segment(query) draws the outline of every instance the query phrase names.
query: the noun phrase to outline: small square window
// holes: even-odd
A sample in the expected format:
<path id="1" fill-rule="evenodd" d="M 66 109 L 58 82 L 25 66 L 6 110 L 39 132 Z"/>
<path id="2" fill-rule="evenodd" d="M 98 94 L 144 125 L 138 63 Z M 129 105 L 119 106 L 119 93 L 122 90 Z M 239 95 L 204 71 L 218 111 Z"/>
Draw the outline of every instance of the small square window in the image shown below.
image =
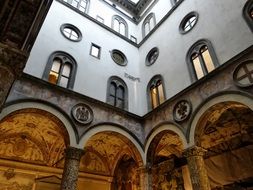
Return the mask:
<path id="1" fill-rule="evenodd" d="M 136 43 L 137 43 L 137 38 L 131 35 L 130 40 Z"/>
<path id="2" fill-rule="evenodd" d="M 99 59 L 100 59 L 100 54 L 101 48 L 98 46 L 92 43 L 91 45 L 90 54 L 91 55 L 94 57 L 95 57 Z"/>
<path id="3" fill-rule="evenodd" d="M 101 17 L 97 15 L 96 20 L 102 23 L 104 23 L 104 19 Z"/>

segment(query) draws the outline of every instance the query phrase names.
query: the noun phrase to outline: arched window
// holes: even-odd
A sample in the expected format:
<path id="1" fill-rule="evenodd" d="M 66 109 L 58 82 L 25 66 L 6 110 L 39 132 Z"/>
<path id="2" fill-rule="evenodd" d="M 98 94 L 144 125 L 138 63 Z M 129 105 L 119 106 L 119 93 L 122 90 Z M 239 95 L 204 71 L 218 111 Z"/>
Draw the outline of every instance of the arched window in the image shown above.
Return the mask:
<path id="1" fill-rule="evenodd" d="M 84 13 L 87 13 L 89 4 L 89 0 L 62 0 L 65 2 L 69 4 L 75 8 L 79 10 Z"/>
<path id="2" fill-rule="evenodd" d="M 160 105 L 161 104 L 165 101 L 164 87 L 162 77 L 159 75 L 155 75 L 150 81 L 147 88 L 148 97 L 148 101 L 149 109 L 153 109 Z"/>
<path id="3" fill-rule="evenodd" d="M 150 13 L 145 19 L 142 25 L 142 28 L 143 38 L 153 29 L 156 24 L 155 14 L 154 13 Z"/>
<path id="4" fill-rule="evenodd" d="M 174 6 L 180 1 L 178 0 L 171 0 L 172 7 L 173 6 Z"/>
<path id="5" fill-rule="evenodd" d="M 253 33 L 253 0 L 248 0 L 245 5 L 243 9 L 243 12 L 244 18 L 251 29 Z"/>
<path id="6" fill-rule="evenodd" d="M 117 15 L 114 15 L 112 18 L 112 27 L 114 30 L 122 35 L 127 37 L 128 35 L 128 27 L 127 23 L 124 19 Z"/>
<path id="7" fill-rule="evenodd" d="M 74 59 L 69 55 L 65 53 L 61 52 L 57 52 L 55 53 L 54 53 L 50 56 L 43 75 L 43 79 L 53 84 L 54 84 L 67 88 L 73 88 L 74 84 L 75 77 L 76 73 L 76 63 Z"/>
<path id="8" fill-rule="evenodd" d="M 192 79 L 193 81 L 197 80 L 201 78 L 207 74 L 215 69 L 219 64 L 213 48 L 212 47 L 211 42 L 210 42 L 206 40 L 199 40 L 190 48 L 187 54 L 187 60 L 189 68 L 191 73 Z"/>
<path id="9" fill-rule="evenodd" d="M 116 107 L 127 110 L 128 108 L 128 104 L 127 100 L 128 96 L 127 87 L 124 81 L 121 79 L 115 76 L 111 77 L 110 77 L 108 81 L 107 96 L 107 103 Z"/>

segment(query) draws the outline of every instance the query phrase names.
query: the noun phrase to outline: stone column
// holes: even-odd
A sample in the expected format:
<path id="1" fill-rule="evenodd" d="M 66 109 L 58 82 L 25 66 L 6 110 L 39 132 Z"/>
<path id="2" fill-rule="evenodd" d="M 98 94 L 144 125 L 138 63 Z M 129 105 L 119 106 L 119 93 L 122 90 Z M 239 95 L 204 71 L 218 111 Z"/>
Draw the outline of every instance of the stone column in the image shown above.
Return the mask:
<path id="1" fill-rule="evenodd" d="M 211 190 L 210 186 L 209 181 L 205 167 L 204 162 L 203 155 L 204 157 L 204 149 L 200 147 L 195 146 L 185 150 L 184 155 L 187 159 L 189 170 L 193 188 L 193 190 Z"/>
<path id="2" fill-rule="evenodd" d="M 151 171 L 150 171 L 145 167 L 141 167 L 138 172 L 140 176 L 140 188 L 138 189 L 143 190 L 151 190 L 152 188 L 152 184 Z"/>
<path id="3" fill-rule="evenodd" d="M 10 90 L 12 85 L 17 78 L 21 76 L 27 60 L 28 56 L 23 52 L 17 49 L 15 49 L 1 43 L 0 44 L 0 113 L 2 109 Z"/>
<path id="4" fill-rule="evenodd" d="M 77 184 L 79 168 L 81 158 L 83 155 L 85 150 L 72 147 L 68 147 L 65 151 L 65 161 L 63 173 L 62 177 L 61 186 L 60 190 L 76 190 L 77 188 Z"/>

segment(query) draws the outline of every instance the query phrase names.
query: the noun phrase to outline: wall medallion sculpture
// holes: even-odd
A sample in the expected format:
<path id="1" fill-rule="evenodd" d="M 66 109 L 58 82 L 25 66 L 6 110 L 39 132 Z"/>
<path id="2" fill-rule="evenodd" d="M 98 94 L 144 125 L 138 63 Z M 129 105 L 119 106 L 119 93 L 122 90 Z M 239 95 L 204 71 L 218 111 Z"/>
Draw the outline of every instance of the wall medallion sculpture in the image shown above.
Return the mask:
<path id="1" fill-rule="evenodd" d="M 175 106 L 174 107 L 173 112 L 173 116 L 175 121 L 179 122 L 183 121 L 189 117 L 191 113 L 191 108 L 192 110 L 190 102 L 186 100 L 180 100 L 182 101 L 177 102 Z"/>
<path id="2" fill-rule="evenodd" d="M 85 124 L 84 125 L 91 123 L 93 119 L 93 112 L 91 108 L 85 104 L 81 103 L 80 103 L 76 105 L 72 108 L 72 115 L 75 120 L 76 121 L 81 124 Z"/>

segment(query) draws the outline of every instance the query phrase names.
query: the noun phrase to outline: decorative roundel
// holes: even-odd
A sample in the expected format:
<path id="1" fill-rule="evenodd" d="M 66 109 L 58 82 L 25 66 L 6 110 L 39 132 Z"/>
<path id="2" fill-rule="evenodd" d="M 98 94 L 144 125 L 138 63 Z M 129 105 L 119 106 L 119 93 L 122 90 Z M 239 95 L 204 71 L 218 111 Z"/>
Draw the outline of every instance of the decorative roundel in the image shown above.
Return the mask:
<path id="1" fill-rule="evenodd" d="M 182 100 L 178 102 L 174 107 L 173 112 L 173 116 L 175 121 L 179 122 L 183 121 L 189 117 L 191 113 L 191 106 L 190 102 L 189 102 L 186 100 Z"/>
<path id="2" fill-rule="evenodd" d="M 252 60 L 241 63 L 237 66 L 233 74 L 233 79 L 236 85 L 240 87 L 248 87 L 252 85 L 253 85 L 253 60 Z"/>
<path id="3" fill-rule="evenodd" d="M 149 66 L 153 64 L 154 64 L 157 59 L 159 55 L 159 51 L 157 47 L 153 47 L 155 48 L 152 48 L 149 52 L 146 57 L 146 65 Z"/>
<path id="4" fill-rule="evenodd" d="M 111 55 L 112 58 L 114 62 L 121 66 L 125 66 L 127 64 L 127 60 L 125 55 L 120 51 L 118 50 L 112 50 Z"/>
<path id="5" fill-rule="evenodd" d="M 81 31 L 75 26 L 71 24 L 63 24 L 60 29 L 60 30 L 64 37 L 72 41 L 76 42 L 81 41 L 82 37 Z"/>
<path id="6" fill-rule="evenodd" d="M 72 115 L 75 120 L 76 121 L 81 124 L 88 124 L 92 122 L 93 118 L 93 112 L 91 108 L 85 104 L 81 103 L 80 103 L 76 105 L 72 108 Z"/>
<path id="7" fill-rule="evenodd" d="M 179 26 L 179 29 L 181 34 L 184 34 L 188 32 L 196 25 L 198 18 L 198 14 L 195 12 L 191 12 L 185 16 L 181 22 Z"/>

